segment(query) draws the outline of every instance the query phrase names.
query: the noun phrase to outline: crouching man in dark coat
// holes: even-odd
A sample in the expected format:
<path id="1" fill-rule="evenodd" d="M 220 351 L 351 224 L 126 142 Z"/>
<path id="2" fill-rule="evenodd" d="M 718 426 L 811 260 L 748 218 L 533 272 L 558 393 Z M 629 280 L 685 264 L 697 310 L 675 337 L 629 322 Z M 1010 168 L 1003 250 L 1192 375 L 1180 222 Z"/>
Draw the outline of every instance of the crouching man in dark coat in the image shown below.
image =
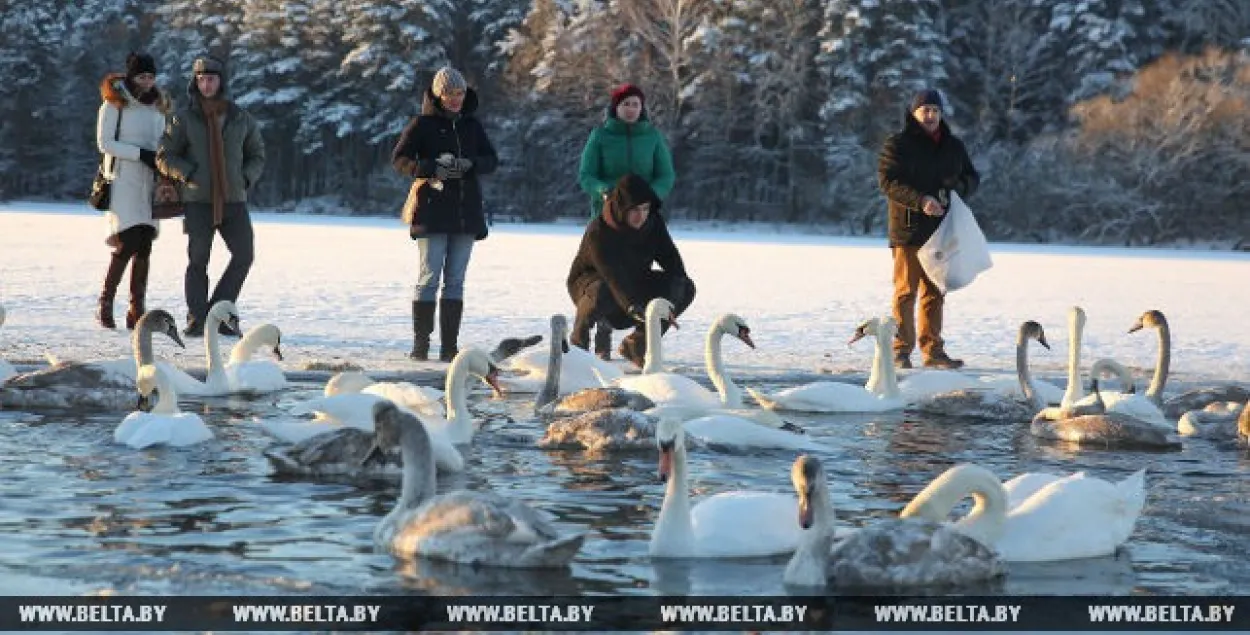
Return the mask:
<path id="1" fill-rule="evenodd" d="M 591 327 L 602 321 L 619 330 L 634 327 L 634 331 L 621 342 L 618 353 L 639 367 L 643 366 L 646 349 L 644 312 L 647 304 L 656 297 L 664 297 L 674 305 L 674 316 L 680 315 L 692 304 L 695 294 L 695 286 L 688 276 L 680 254 L 659 211 L 661 201 L 643 177 L 627 174 L 618 180 L 606 199 L 604 212 L 588 224 L 567 279 L 568 291 L 577 308 L 570 343 L 588 350 Z"/>

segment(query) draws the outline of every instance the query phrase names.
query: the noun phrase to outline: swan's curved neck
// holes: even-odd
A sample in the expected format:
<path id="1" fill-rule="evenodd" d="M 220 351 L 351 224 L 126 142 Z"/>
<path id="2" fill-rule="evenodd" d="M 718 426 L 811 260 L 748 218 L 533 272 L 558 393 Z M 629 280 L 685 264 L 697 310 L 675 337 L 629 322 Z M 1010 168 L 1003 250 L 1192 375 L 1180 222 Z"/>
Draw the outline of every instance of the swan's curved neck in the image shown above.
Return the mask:
<path id="1" fill-rule="evenodd" d="M 206 321 L 205 336 L 205 343 L 207 363 L 207 374 L 205 383 L 210 384 L 216 381 L 224 382 L 226 379 L 224 365 L 219 346 L 219 330 L 222 320 L 213 317 L 211 313 Z"/>
<path id="2" fill-rule="evenodd" d="M 415 426 L 402 426 L 400 433 L 400 439 L 403 467 L 400 496 L 394 509 L 413 509 L 436 494 L 436 467 L 428 434 L 419 423 Z"/>
<path id="3" fill-rule="evenodd" d="M 951 470 L 934 480 L 911 501 L 899 515 L 903 518 L 917 516 L 937 522 L 944 522 L 950 513 L 963 498 L 970 497 L 975 501 L 972 510 L 955 524 L 962 532 L 992 547 L 1002 534 L 1008 507 L 1007 495 L 1000 481 L 985 469 L 974 466 L 961 466 Z"/>
<path id="4" fill-rule="evenodd" d="M 177 403 L 177 394 L 173 385 L 164 371 L 158 367 L 154 367 L 154 376 L 158 393 L 156 405 L 151 410 L 152 414 L 173 415 L 180 413 Z"/>
<path id="5" fill-rule="evenodd" d="M 808 502 L 812 507 L 812 526 L 803 531 L 796 549 L 783 574 L 783 582 L 790 585 L 807 586 L 825 586 L 827 577 L 826 569 L 835 533 L 835 519 L 827 484 L 822 482 L 815 484 Z"/>
<path id="6" fill-rule="evenodd" d="M 232 348 L 229 358 L 229 364 L 238 364 L 250 361 L 252 357 L 263 343 L 259 336 L 259 331 L 253 330 L 242 337 L 240 341 Z"/>
<path id="7" fill-rule="evenodd" d="M 151 325 L 143 321 L 135 331 L 132 337 L 132 346 L 136 361 L 136 372 L 141 366 L 153 364 L 154 358 L 152 346 L 153 332 Z"/>
<path id="8" fill-rule="evenodd" d="M 471 442 L 474 432 L 472 417 L 467 405 L 466 385 L 468 372 L 467 365 L 469 359 L 465 356 L 458 356 L 453 361 L 447 372 L 445 388 L 447 404 L 446 418 L 449 425 L 448 433 L 453 443 L 461 444 Z"/>
<path id="9" fill-rule="evenodd" d="M 536 411 L 557 399 L 559 395 L 559 385 L 562 362 L 564 334 L 553 328 L 551 335 L 550 348 L 546 376 L 542 387 L 535 400 L 535 407 Z"/>
<path id="10" fill-rule="evenodd" d="M 649 374 L 663 372 L 663 359 L 661 351 L 662 327 L 658 310 L 649 309 L 645 317 L 646 321 L 646 330 L 645 334 L 646 348 L 644 355 L 644 365 L 641 371 L 642 374 Z"/>
<path id="11" fill-rule="evenodd" d="M 873 391 L 878 396 L 889 399 L 900 398 L 901 394 L 891 353 L 891 347 L 894 333 L 892 328 L 883 327 L 878 330 L 876 337 L 873 367 L 870 377 L 870 383 L 873 375 L 878 378 L 878 383 Z"/>
<path id="12" fill-rule="evenodd" d="M 654 528 L 650 549 L 653 555 L 687 556 L 692 555 L 694 548 L 694 534 L 687 480 L 686 452 L 684 441 L 679 435 L 674 445 L 672 463 L 661 509 Z"/>
<path id="13" fill-rule="evenodd" d="M 1017 342 L 1016 360 L 1018 379 L 1023 393 L 1031 408 L 1036 412 L 1044 410 L 1048 405 L 1040 396 L 1033 382 L 1028 362 L 1028 338 L 1022 335 Z"/>
<path id="14" fill-rule="evenodd" d="M 1061 407 L 1068 407 L 1085 396 L 1082 384 L 1080 367 L 1081 347 L 1083 326 L 1079 314 L 1070 316 L 1069 325 L 1069 347 L 1067 377 L 1067 385 L 1060 404 Z"/>
<path id="15" fill-rule="evenodd" d="M 1164 322 L 1158 326 L 1158 350 L 1155 370 L 1150 384 L 1146 391 L 1145 396 L 1157 406 L 1162 406 L 1163 390 L 1169 373 L 1170 361 L 1170 327 Z"/>
<path id="16" fill-rule="evenodd" d="M 709 379 L 718 391 L 722 405 L 728 408 L 741 408 L 743 404 L 742 391 L 725 372 L 722 353 L 722 342 L 725 332 L 715 325 L 707 333 L 705 343 L 705 362 Z"/>

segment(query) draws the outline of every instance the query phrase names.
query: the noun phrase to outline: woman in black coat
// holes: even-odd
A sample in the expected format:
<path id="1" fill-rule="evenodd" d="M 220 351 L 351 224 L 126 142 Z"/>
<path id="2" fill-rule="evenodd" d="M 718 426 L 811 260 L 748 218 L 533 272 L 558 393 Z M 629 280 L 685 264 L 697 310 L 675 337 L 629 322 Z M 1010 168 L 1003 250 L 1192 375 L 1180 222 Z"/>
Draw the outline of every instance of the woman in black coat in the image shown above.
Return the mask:
<path id="1" fill-rule="evenodd" d="M 431 88 L 425 92 L 421 114 L 408 124 L 393 151 L 392 164 L 398 172 L 415 180 L 404 210 L 412 238 L 418 245 L 421 267 L 412 305 L 414 340 L 410 357 L 417 360 L 428 360 L 430 339 L 437 307 L 441 342 L 439 360 L 450 362 L 458 351 L 457 339 L 463 312 L 464 282 L 474 243 L 488 235 L 479 176 L 494 172 L 499 159 L 482 126 L 474 115 L 478 105 L 477 95 L 457 70 L 446 66 L 435 75 Z M 441 298 L 437 292 L 442 279 Z"/>

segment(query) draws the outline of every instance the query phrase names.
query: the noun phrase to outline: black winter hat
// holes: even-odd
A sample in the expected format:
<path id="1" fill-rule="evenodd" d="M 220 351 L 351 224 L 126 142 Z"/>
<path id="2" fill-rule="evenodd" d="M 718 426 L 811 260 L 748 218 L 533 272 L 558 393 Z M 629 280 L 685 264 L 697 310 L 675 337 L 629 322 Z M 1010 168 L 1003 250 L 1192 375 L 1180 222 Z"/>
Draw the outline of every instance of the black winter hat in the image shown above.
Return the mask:
<path id="1" fill-rule="evenodd" d="M 154 58 L 149 54 L 137 52 L 131 52 L 126 59 L 126 78 L 131 79 L 138 75 L 146 73 L 156 74 L 157 70 Z"/>
<path id="2" fill-rule="evenodd" d="M 936 90 L 931 88 L 918 91 L 913 97 L 910 103 L 909 113 L 924 105 L 936 105 L 940 110 L 945 110 L 943 100 L 940 93 Z"/>

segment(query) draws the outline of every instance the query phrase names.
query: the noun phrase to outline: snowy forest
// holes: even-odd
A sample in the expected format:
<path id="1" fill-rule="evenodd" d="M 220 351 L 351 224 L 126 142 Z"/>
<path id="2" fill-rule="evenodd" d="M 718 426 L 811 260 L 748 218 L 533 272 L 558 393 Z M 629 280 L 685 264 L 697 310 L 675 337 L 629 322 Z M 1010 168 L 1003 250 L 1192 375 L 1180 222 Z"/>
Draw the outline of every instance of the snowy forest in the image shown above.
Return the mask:
<path id="1" fill-rule="evenodd" d="M 830 233 L 882 236 L 887 215 L 876 181 L 876 156 L 886 135 L 899 128 L 909 94 L 923 85 L 942 89 L 952 129 L 965 139 L 983 182 L 970 204 L 991 240 L 1121 245 L 1197 244 L 1246 249 L 1250 227 L 1250 3 L 1245 0 L 98 0 L 0 0 L 0 199 L 83 200 L 95 170 L 94 128 L 102 76 L 122 69 L 129 50 L 145 50 L 158 58 L 160 86 L 183 99 L 193 57 L 208 50 L 228 60 L 229 90 L 262 123 L 269 161 L 252 197 L 254 208 L 398 215 L 408 184 L 390 168 L 391 146 L 419 104 L 433 72 L 446 63 L 461 69 L 481 96 L 480 116 L 501 156 L 501 169 L 484 180 L 492 217 L 534 221 L 586 216 L 586 196 L 577 188 L 577 161 L 590 129 L 603 120 L 611 86 L 628 80 L 644 88 L 649 115 L 669 139 L 678 176 L 665 213 L 680 219 L 810 224 Z"/>

